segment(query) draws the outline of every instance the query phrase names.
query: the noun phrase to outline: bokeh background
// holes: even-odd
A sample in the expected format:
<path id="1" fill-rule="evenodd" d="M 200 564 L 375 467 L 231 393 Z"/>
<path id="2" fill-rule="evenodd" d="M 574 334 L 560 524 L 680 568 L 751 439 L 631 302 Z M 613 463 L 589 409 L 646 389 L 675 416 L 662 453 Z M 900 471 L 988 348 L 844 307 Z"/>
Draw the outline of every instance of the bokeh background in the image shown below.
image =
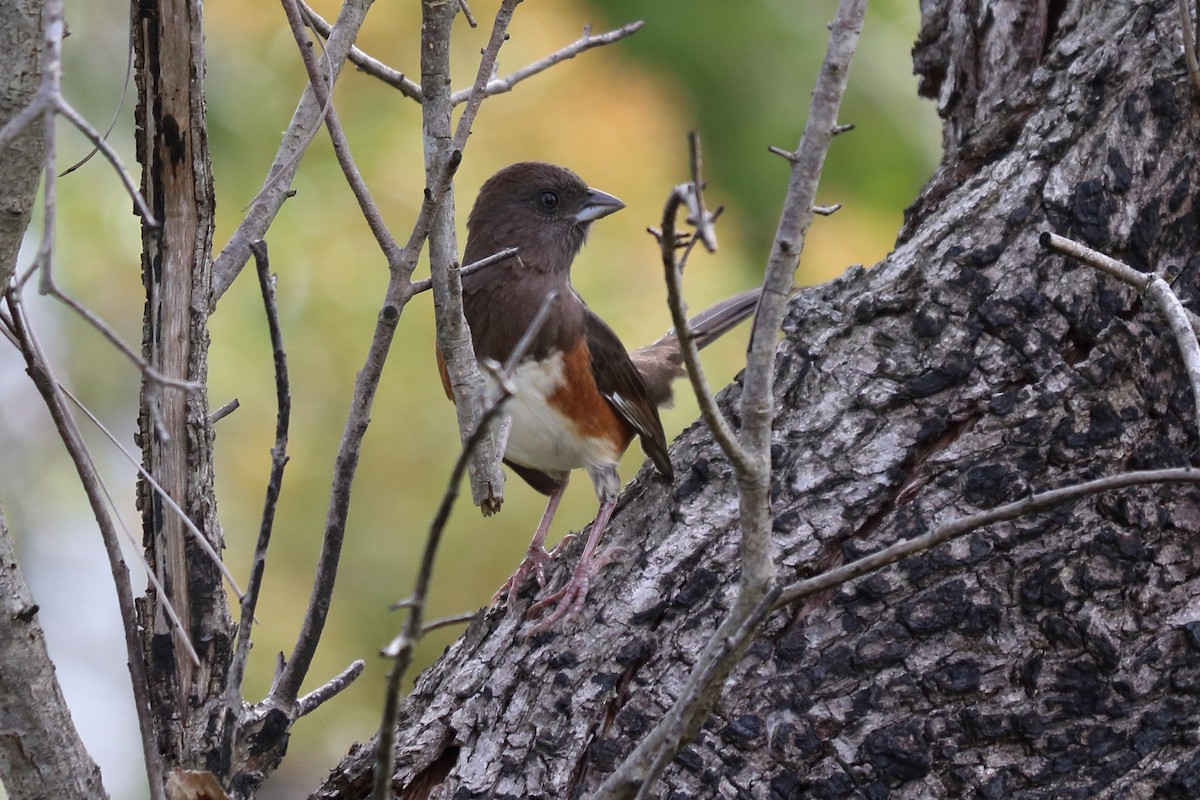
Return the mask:
<path id="1" fill-rule="evenodd" d="M 597 225 L 573 275 L 578 290 L 632 347 L 651 341 L 669 327 L 655 244 L 644 228 L 657 224 L 668 191 L 687 176 L 686 131 L 702 134 L 710 202 L 726 205 L 718 254 L 694 256 L 685 283 L 693 310 L 758 282 L 781 207 L 788 165 L 766 147 L 796 147 L 836 1 L 559 0 L 519 6 L 498 66 L 503 75 L 576 39 L 589 23 L 596 32 L 644 18 L 645 29 L 613 46 L 593 50 L 484 102 L 457 179 L 460 228 L 480 183 L 505 164 L 529 158 L 559 162 L 627 202 L 627 209 Z M 269 685 L 277 652 L 289 652 L 309 593 L 336 451 L 356 370 L 362 363 L 386 281 L 386 266 L 321 134 L 303 159 L 295 189 L 268 236 L 291 372 L 293 407 L 290 453 L 246 690 L 256 700 Z M 409 593 L 419 550 L 457 450 L 455 423 L 433 365 L 433 311 L 427 294 L 406 308 L 376 402 L 354 493 L 339 585 L 309 688 L 362 657 L 368 669 L 352 689 L 295 726 L 287 762 L 261 796 L 284 799 L 306 795 L 353 741 L 368 739 L 377 725 L 387 664 L 377 654 L 401 624 L 386 606 Z M 102 546 L 69 463 L 13 349 L 0 345 L 0 493 L 77 725 L 101 766 L 114 799 L 146 796 L 116 605 Z M 801 262 L 799 284 L 821 283 L 853 264 L 871 265 L 888 253 L 906 208 L 936 165 L 940 137 L 932 104 L 918 99 L 908 53 L 919 26 L 916 0 L 878 0 L 872 3 L 841 117 L 858 129 L 834 141 L 818 201 L 845 205 L 835 216 L 816 220 Z M 207 96 L 218 206 L 216 245 L 222 246 L 257 190 L 304 84 L 304 73 L 278 5 L 211 0 L 205 4 L 208 53 Z M 212 320 L 210 403 L 215 408 L 236 397 L 242 407 L 217 426 L 218 499 L 231 568 L 244 582 L 261 509 L 275 417 L 270 351 L 257 287 L 249 271 L 232 286 Z M 136 345 L 142 308 L 137 220 L 113 173 L 97 158 L 59 183 L 57 278 Z M 396 237 L 406 237 L 423 189 L 419 107 L 382 83 L 347 68 L 334 96 L 356 159 Z M 440 555 L 430 612 L 433 617 L 479 608 L 515 567 L 542 510 L 543 498 L 513 479 L 502 515 L 487 520 L 460 501 Z M 109 0 L 69 0 L 64 83 L 67 98 L 101 128 L 117 113 L 112 143 L 132 166 L 132 95 L 117 112 L 126 74 L 128 4 Z M 131 451 L 139 375 L 94 332 L 60 307 L 30 296 L 37 328 L 63 380 Z M 418 75 L 419 3 L 393 1 L 372 9 L 359 44 L 387 64 Z M 133 501 L 134 468 L 96 429 L 88 439 L 134 538 L 141 536 Z M 470 84 L 497 2 L 472 1 L 479 29 L 459 25 L 455 47 L 456 88 Z M 596 503 L 588 480 L 579 478 L 568 492 L 551 538 L 590 522 Z M 737 332 L 705 353 L 712 383 L 723 386 L 737 371 L 746 336 Z M 695 403 L 684 397 L 663 418 L 670 438 L 696 418 Z M 64 166 L 88 151 L 83 138 L 63 125 L 58 140 Z M 449 629 L 424 640 L 419 665 L 428 665 L 457 634 Z M 643 454 L 634 446 L 621 469 L 627 480 L 640 468 Z M 38 243 L 40 217 L 26 239 L 26 262 Z M 318 0 L 316 10 L 333 20 L 337 3 Z"/>

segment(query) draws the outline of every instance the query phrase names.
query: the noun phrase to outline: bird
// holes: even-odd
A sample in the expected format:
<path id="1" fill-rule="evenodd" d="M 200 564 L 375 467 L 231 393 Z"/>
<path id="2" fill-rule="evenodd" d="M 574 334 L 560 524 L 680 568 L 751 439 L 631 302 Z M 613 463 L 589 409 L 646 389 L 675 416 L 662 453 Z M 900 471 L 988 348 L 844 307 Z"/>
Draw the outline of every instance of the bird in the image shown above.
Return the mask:
<path id="1" fill-rule="evenodd" d="M 624 203 L 609 193 L 590 187 L 570 169 L 543 162 L 520 162 L 501 169 L 482 185 L 468 218 L 464 263 L 472 263 L 513 247 L 518 252 L 502 261 L 462 276 L 462 301 L 477 360 L 505 363 L 551 292 L 556 293 L 545 320 L 510 376 L 515 391 L 502 412 L 511 421 L 503 453 L 503 462 L 534 489 L 550 498 L 521 565 L 495 596 L 507 595 L 508 608 L 515 607 L 519 590 L 532 570 L 544 587 L 545 538 L 573 470 L 586 470 L 600 504 L 580 559 L 565 585 L 529 608 L 532 617 L 552 608 L 528 633 L 538 633 L 573 618 L 581 610 L 593 579 L 621 549 L 596 550 L 621 490 L 618 462 L 635 437 L 664 481 L 674 477 L 658 407 L 671 402 L 673 381 L 685 373 L 675 331 L 644 347 L 629 353 L 614 330 L 587 306 L 570 282 L 572 264 L 585 243 L 591 224 L 624 208 Z M 698 347 L 711 342 L 754 312 L 760 292 L 752 289 L 713 306 L 690 320 Z M 445 393 L 453 399 L 441 350 L 436 352 Z"/>

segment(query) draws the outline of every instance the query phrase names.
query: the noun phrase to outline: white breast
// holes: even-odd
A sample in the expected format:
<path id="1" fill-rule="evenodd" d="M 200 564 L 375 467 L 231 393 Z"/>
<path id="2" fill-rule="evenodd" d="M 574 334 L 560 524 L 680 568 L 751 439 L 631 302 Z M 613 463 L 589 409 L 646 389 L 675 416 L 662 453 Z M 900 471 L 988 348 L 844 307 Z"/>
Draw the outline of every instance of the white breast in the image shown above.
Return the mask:
<path id="1" fill-rule="evenodd" d="M 561 353 L 544 362 L 527 362 L 518 366 L 512 379 L 517 391 L 505 407 L 505 413 L 512 421 L 504 457 L 515 463 L 549 473 L 564 474 L 574 469 L 587 468 L 590 473 L 596 470 L 611 470 L 619 461 L 621 455 L 608 441 L 579 436 L 569 420 L 552 407 L 548 400 L 563 383 L 563 359 Z"/>

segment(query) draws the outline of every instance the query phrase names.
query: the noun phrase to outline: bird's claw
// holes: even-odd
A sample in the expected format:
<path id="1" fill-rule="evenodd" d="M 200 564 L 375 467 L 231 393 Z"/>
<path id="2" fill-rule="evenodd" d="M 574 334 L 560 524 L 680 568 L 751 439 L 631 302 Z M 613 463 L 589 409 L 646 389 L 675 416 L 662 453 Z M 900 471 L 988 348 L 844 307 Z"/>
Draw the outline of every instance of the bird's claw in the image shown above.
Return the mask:
<path id="1" fill-rule="evenodd" d="M 547 631 L 561 621 L 568 621 L 574 618 L 583 607 L 593 578 L 614 559 L 627 552 L 627 547 L 615 546 L 606 549 L 586 561 L 580 561 L 569 580 L 561 589 L 538 601 L 529 608 L 529 616 L 536 616 L 550 608 L 550 612 L 524 633 L 525 638 Z"/>
<path id="2" fill-rule="evenodd" d="M 510 610 L 515 606 L 519 592 L 530 572 L 534 572 L 539 588 L 545 586 L 545 565 L 552 557 L 539 546 L 531 546 L 517 569 L 497 591 L 493 596 L 489 606 L 494 607 L 501 598 L 505 598 L 506 607 Z"/>

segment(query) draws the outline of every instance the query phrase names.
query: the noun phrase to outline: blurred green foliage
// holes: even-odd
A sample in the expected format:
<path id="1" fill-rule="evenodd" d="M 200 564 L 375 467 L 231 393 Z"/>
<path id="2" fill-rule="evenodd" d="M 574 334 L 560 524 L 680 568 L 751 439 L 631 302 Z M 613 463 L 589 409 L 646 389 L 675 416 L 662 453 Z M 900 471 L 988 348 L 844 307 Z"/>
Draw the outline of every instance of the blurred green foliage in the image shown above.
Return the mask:
<path id="1" fill-rule="evenodd" d="M 590 21 L 597 32 L 643 17 L 647 26 L 630 39 L 579 56 L 484 103 L 457 180 L 460 229 L 478 184 L 504 164 L 528 158 L 561 162 L 626 201 L 628 209 L 597 226 L 574 274 L 580 292 L 632 347 L 651 340 L 669 326 L 655 245 L 648 234 L 672 185 L 687 178 L 686 131 L 701 133 L 711 202 L 726 204 L 718 255 L 694 258 L 686 282 L 694 310 L 757 281 L 773 234 L 787 178 L 787 164 L 766 148 L 797 146 L 834 0 L 713 2 L 690 0 L 559 2 L 520 5 L 498 67 L 503 75 L 576 39 Z M 356 371 L 362 363 L 386 282 L 386 267 L 322 134 L 305 156 L 290 199 L 268 236 L 291 372 L 293 405 L 290 455 L 255 638 L 246 696 L 258 698 L 271 683 L 276 653 L 289 651 L 307 599 L 324 523 L 328 486 Z M 310 684 L 326 680 L 356 658 L 366 658 L 368 671 L 346 695 L 297 725 L 285 769 L 271 784 L 280 798 L 309 789 L 352 740 L 369 738 L 376 724 L 386 664 L 375 655 L 401 624 L 386 606 L 410 592 L 417 557 L 458 446 L 452 410 L 443 397 L 434 364 L 432 308 L 427 294 L 406 308 L 375 405 L 355 488 L 340 581 Z M 873 2 L 841 118 L 858 129 L 835 140 L 819 201 L 845 204 L 842 212 L 814 224 L 802 262 L 800 282 L 822 281 L 854 262 L 871 264 L 888 252 L 905 208 L 937 163 L 938 133 L 932 106 L 917 99 L 907 51 L 917 31 L 917 4 L 910 0 Z M 208 53 L 208 108 L 218 206 L 216 247 L 223 245 L 257 191 L 304 84 L 304 72 L 278 7 L 228 0 L 205 2 Z M 81 546 L 100 577 L 99 588 L 77 602 L 114 606 L 96 536 L 71 471 L 11 352 L 0 353 L 0 493 L 40 596 L 81 583 L 64 553 Z M 212 322 L 210 404 L 214 408 L 237 396 L 242 407 L 217 426 L 218 499 L 232 570 L 244 579 L 258 526 L 275 416 L 270 352 L 256 283 L 245 274 L 222 300 Z M 108 167 L 97 158 L 61 182 L 57 266 L 62 283 L 136 344 L 140 336 L 139 233 L 129 202 Z M 423 189 L 419 107 L 377 81 L 347 68 L 334 97 L 359 166 L 397 239 L 406 237 Z M 543 497 L 513 480 L 502 515 L 486 520 L 460 500 L 441 554 L 430 613 L 434 617 L 480 607 L 517 564 L 542 509 Z M 131 449 L 138 374 L 88 327 L 50 303 L 31 301 L 61 376 Z M 69 99 L 99 126 L 111 117 L 123 84 L 129 7 L 114 0 L 70 2 L 64 85 Z M 416 76 L 420 11 L 411 2 L 375 5 L 359 45 L 385 62 Z M 493 1 L 471 3 L 481 28 L 457 30 L 455 87 L 468 85 L 490 26 Z M 131 469 L 99 435 L 90 439 L 136 537 Z M 551 536 L 586 525 L 596 508 L 588 480 L 573 483 Z M 723 385 L 737 371 L 745 339 L 736 333 L 705 353 L 714 385 Z M 123 107 L 112 141 L 129 165 L 133 163 L 131 97 Z M 663 419 L 671 437 L 695 418 L 695 403 L 684 396 Z M 451 629 L 428 637 L 418 656 L 429 664 L 458 633 Z M 87 151 L 80 137 L 64 127 L 59 135 L 64 162 Z M 60 642 L 85 637 L 68 616 L 46 622 Z M 105 652 L 121 682 L 123 658 L 116 636 Z M 621 470 L 630 479 L 644 458 L 634 446 Z M 334 0 L 315 5 L 330 20 L 337 14 Z M 92 695 L 67 688 L 71 702 L 88 703 Z M 56 645 L 59 658 L 72 659 L 70 646 Z"/>

